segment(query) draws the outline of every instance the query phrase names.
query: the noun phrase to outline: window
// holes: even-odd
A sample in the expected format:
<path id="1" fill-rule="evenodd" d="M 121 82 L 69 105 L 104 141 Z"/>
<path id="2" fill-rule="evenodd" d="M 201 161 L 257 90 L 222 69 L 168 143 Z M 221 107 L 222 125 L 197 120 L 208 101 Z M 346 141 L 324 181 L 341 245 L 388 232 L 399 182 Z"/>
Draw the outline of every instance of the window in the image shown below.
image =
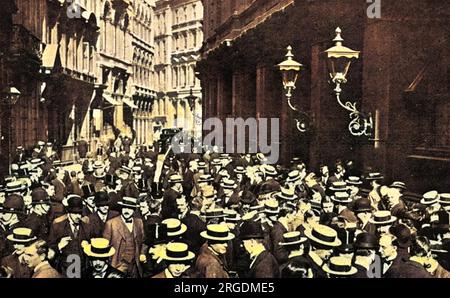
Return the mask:
<path id="1" fill-rule="evenodd" d="M 196 4 L 193 4 L 192 8 L 193 14 L 193 20 L 197 20 L 197 10 L 196 12 L 197 7 Z"/>

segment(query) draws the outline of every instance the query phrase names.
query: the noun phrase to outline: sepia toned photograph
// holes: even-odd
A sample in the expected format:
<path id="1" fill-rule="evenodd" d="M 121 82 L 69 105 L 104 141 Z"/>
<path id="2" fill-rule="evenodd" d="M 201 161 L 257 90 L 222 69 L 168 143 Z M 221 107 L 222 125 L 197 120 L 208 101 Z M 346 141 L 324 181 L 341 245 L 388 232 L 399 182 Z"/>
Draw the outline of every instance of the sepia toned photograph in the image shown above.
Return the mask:
<path id="1" fill-rule="evenodd" d="M 450 0 L 22 0 L 0 0 L 0 277 L 6 279 L 146 279 L 149 284 L 157 279 L 173 279 L 169 293 L 201 295 L 275 293 L 282 289 L 279 279 L 395 279 L 450 278 Z"/>

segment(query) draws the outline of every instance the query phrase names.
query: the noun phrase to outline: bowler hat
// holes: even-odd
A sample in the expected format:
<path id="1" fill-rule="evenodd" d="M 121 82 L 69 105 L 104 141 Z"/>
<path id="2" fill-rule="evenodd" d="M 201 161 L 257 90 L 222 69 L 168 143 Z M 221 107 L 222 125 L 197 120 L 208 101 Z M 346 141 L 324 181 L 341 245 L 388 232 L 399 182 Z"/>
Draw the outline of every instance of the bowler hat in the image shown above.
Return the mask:
<path id="1" fill-rule="evenodd" d="M 399 225 L 392 226 L 389 230 L 390 233 L 396 237 L 396 240 L 395 240 L 399 247 L 403 248 L 407 248 L 411 246 L 411 232 L 409 228 L 406 225 L 402 224 L 397 224 Z"/>
<path id="2" fill-rule="evenodd" d="M 356 200 L 354 204 L 354 211 L 355 213 L 370 212 L 372 211 L 372 208 L 371 203 L 369 199 L 365 197 L 361 197 Z"/>
<path id="3" fill-rule="evenodd" d="M 82 185 L 82 189 L 84 197 L 87 198 L 95 195 L 95 189 L 93 184 L 84 184 L 86 185 Z"/>
<path id="4" fill-rule="evenodd" d="M 24 212 L 25 207 L 23 197 L 17 194 L 12 194 L 8 196 L 7 196 L 1 208 L 1 212 L 6 213 L 13 213 L 20 214 Z"/>
<path id="5" fill-rule="evenodd" d="M 256 196 L 250 191 L 246 190 L 242 192 L 241 197 L 241 203 L 244 204 L 250 205 L 256 202 Z"/>
<path id="6" fill-rule="evenodd" d="M 33 205 L 42 204 L 50 204 L 51 201 L 47 193 L 43 188 L 39 187 L 33 190 L 31 196 L 32 196 L 32 200 L 31 204 Z"/>
<path id="7" fill-rule="evenodd" d="M 69 195 L 68 195 L 66 200 L 67 204 L 66 208 L 68 213 L 76 213 L 81 214 L 83 209 L 83 204 L 82 199 L 80 196 L 73 194 Z"/>
<path id="8" fill-rule="evenodd" d="M 268 214 L 278 214 L 280 210 L 278 202 L 274 199 L 269 199 L 271 200 L 267 200 L 264 205 L 264 212 Z"/>
<path id="9" fill-rule="evenodd" d="M 371 233 L 364 232 L 357 235 L 354 244 L 355 249 L 369 249 L 378 250 L 379 246 L 379 241 L 377 237 L 373 234 Z"/>
<path id="10" fill-rule="evenodd" d="M 24 227 L 19 227 L 21 228 L 14 228 L 11 234 L 8 235 L 7 238 L 9 240 L 16 243 L 28 244 L 37 239 L 32 230 L 28 228 Z"/>
<path id="11" fill-rule="evenodd" d="M 105 185 L 112 187 L 115 187 L 117 185 L 118 177 L 114 175 L 110 174 L 106 174 L 104 178 L 104 181 Z"/>
<path id="12" fill-rule="evenodd" d="M 263 239 L 264 237 L 264 233 L 261 224 L 251 220 L 248 220 L 243 222 L 242 226 L 240 228 L 240 232 L 239 237 L 241 240 L 256 239 Z"/>
<path id="13" fill-rule="evenodd" d="M 202 237 L 208 240 L 223 242 L 226 242 L 233 239 L 235 237 L 233 233 L 230 232 L 228 227 L 224 224 L 210 224 L 206 226 L 206 231 L 202 231 L 200 234 Z"/>
<path id="14" fill-rule="evenodd" d="M 115 248 L 111 246 L 109 240 L 108 240 L 104 238 L 92 238 L 91 240 L 90 238 L 90 243 L 84 246 L 83 249 L 84 252 L 87 256 L 95 258 L 108 258 L 112 257 L 115 253 Z"/>
<path id="15" fill-rule="evenodd" d="M 100 192 L 95 193 L 94 200 L 94 202 L 95 206 L 99 207 L 104 206 L 108 206 L 110 203 L 110 198 L 107 192 L 102 191 Z"/>

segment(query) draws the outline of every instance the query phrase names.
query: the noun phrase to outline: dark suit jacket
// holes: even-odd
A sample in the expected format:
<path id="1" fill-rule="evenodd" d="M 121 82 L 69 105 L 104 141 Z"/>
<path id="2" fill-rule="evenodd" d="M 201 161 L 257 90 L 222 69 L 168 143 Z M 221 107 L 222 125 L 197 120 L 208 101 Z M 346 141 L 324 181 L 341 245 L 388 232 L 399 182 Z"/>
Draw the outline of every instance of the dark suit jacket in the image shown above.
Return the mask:
<path id="1" fill-rule="evenodd" d="M 92 238 L 90 232 L 88 225 L 88 217 L 83 217 L 79 227 L 79 231 L 77 236 L 74 235 L 70 227 L 69 219 L 67 213 L 55 219 L 52 224 L 50 229 L 50 233 L 48 239 L 49 247 L 53 249 L 57 254 L 55 258 L 56 260 L 56 267 L 59 272 L 65 273 L 67 268 L 71 263 L 66 261 L 68 261 L 68 256 L 73 254 L 75 255 L 79 255 L 81 259 L 81 264 L 84 264 L 86 259 L 83 250 L 81 246 L 82 241 L 84 240 L 88 241 Z M 58 248 L 58 244 L 62 238 L 70 236 L 72 239 L 66 247 L 60 252 Z"/>
<path id="2" fill-rule="evenodd" d="M 280 276 L 279 265 L 275 258 L 271 253 L 267 251 L 263 251 L 263 252 L 259 254 L 253 264 L 250 265 L 249 276 L 251 278 L 279 278 Z"/>
<path id="3" fill-rule="evenodd" d="M 120 216 L 117 216 L 107 221 L 104 230 L 103 237 L 109 240 L 111 245 L 115 248 L 116 252 L 114 256 L 111 259 L 111 265 L 117 269 L 131 277 L 135 277 L 142 276 L 142 269 L 140 265 L 139 258 L 141 252 L 144 239 L 144 229 L 142 220 L 138 218 L 133 218 L 133 229 L 131 234 Z M 134 254 L 131 256 L 126 255 L 125 249 L 127 245 L 134 245 Z"/>
<path id="4" fill-rule="evenodd" d="M 50 216 L 47 214 L 41 215 L 35 214 L 37 213 L 31 212 L 26 218 L 23 225 L 33 230 L 34 234 L 36 235 L 38 239 L 47 240 L 49 235 L 51 223 L 50 220 Z"/>
<path id="5" fill-rule="evenodd" d="M 206 230 L 206 223 L 204 222 L 197 216 L 188 212 L 185 217 L 181 220 L 187 227 L 187 231 L 183 234 L 183 239 L 189 246 L 192 251 L 196 254 L 198 253 L 201 247 L 205 241 L 203 237 L 199 236 L 201 232 Z"/>
<path id="6" fill-rule="evenodd" d="M 178 214 L 178 210 L 176 202 L 176 199 L 179 194 L 175 190 L 171 189 L 167 189 L 164 194 L 163 199 L 161 206 L 161 215 L 162 219 L 172 218 L 176 218 Z"/>
<path id="7" fill-rule="evenodd" d="M 220 258 L 211 251 L 208 246 L 206 242 L 201 248 L 195 265 L 196 269 L 197 277 L 202 278 L 229 278 L 226 262 L 223 257 Z"/>
<path id="8" fill-rule="evenodd" d="M 278 263 L 281 264 L 285 263 L 288 259 L 289 252 L 282 246 L 278 244 L 280 243 L 278 242 L 282 242 L 284 233 L 288 232 L 288 231 L 280 222 L 276 222 L 270 231 L 271 250 Z"/>
<path id="9" fill-rule="evenodd" d="M 409 254 L 399 254 L 393 262 L 391 266 L 383 276 L 385 278 L 430 278 L 432 277 L 421 264 L 418 263 L 409 259 Z"/>
<path id="10" fill-rule="evenodd" d="M 89 220 L 88 227 L 90 231 L 91 236 L 94 237 L 102 237 L 105 228 L 106 222 L 103 222 L 100 218 L 97 212 L 93 213 L 88 216 Z M 119 215 L 119 213 L 115 211 L 109 211 L 107 215 L 107 221 Z"/>

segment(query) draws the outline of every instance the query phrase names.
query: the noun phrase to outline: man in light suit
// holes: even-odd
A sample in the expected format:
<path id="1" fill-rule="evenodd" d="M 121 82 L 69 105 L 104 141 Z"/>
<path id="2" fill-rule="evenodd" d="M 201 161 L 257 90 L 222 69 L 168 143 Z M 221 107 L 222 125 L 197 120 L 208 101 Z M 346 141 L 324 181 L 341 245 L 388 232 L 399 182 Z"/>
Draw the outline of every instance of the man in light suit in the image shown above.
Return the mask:
<path id="1" fill-rule="evenodd" d="M 111 265 L 128 276 L 134 278 L 142 277 L 142 268 L 139 260 L 141 255 L 144 238 L 144 229 L 142 220 L 134 216 L 136 208 L 139 206 L 137 199 L 132 197 L 125 197 L 118 203 L 121 207 L 121 215 L 113 218 L 107 221 L 104 229 L 103 237 L 109 241 L 116 251 L 116 254 L 111 259 Z"/>

